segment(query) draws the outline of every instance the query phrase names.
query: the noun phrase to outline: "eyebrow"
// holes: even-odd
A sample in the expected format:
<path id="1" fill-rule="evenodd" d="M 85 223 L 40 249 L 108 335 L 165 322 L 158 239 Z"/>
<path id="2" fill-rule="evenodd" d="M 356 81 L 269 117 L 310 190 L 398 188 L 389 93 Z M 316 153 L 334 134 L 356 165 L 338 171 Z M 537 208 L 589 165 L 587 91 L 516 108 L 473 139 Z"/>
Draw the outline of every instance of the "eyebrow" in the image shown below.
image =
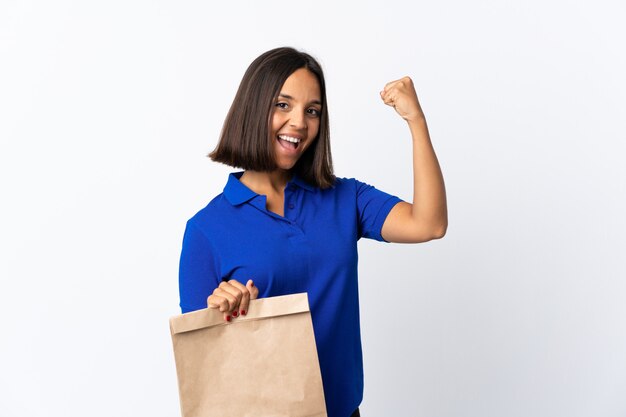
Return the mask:
<path id="1" fill-rule="evenodd" d="M 281 93 L 280 92 L 279 96 L 287 99 L 293 100 L 293 97 L 289 95 Z M 316 100 L 312 100 L 309 104 L 317 104 L 321 106 L 321 104 L 322 104 L 320 100 L 314 99 Z"/>

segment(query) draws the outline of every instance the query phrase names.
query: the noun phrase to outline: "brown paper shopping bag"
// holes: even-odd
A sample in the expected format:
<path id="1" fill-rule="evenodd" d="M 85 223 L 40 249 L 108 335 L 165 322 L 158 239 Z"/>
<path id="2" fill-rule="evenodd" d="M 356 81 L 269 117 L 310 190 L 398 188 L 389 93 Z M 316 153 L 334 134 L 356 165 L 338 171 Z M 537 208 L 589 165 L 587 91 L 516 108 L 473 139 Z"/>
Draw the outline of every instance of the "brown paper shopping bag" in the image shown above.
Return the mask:
<path id="1" fill-rule="evenodd" d="M 321 377 L 307 295 L 307 293 L 250 300 L 248 315 L 236 318 L 229 323 L 224 321 L 222 313 L 215 309 L 204 309 L 172 317 L 170 323 L 178 381 L 182 417 L 319 417 L 326 416 L 325 404 Z"/>

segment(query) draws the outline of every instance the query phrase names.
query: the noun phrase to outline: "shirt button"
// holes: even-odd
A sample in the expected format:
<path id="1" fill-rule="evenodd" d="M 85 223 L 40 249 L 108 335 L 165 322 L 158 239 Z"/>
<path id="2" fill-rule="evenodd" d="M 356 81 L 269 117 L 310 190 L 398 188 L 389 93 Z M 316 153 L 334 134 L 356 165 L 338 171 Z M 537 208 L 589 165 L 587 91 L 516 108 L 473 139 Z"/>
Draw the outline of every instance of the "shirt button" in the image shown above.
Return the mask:
<path id="1" fill-rule="evenodd" d="M 288 207 L 289 209 L 293 209 L 294 208 L 294 204 L 289 204 Z"/>

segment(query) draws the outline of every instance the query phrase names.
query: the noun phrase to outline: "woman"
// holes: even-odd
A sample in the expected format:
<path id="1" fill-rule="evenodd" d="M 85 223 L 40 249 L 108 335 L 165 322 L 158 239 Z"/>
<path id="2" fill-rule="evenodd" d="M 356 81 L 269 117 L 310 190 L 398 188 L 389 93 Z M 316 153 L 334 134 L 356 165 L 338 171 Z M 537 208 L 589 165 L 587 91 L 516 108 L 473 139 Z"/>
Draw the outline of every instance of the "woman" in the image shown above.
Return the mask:
<path id="1" fill-rule="evenodd" d="M 360 334 L 357 277 L 357 240 L 363 237 L 389 242 L 415 243 L 443 237 L 447 227 L 447 211 L 443 178 L 429 138 L 426 122 L 410 77 L 388 83 L 380 94 L 382 101 L 393 108 L 408 123 L 413 142 L 413 168 L 414 196 L 412 204 L 352 178 L 338 178 L 333 175 L 324 75 L 320 66 L 310 55 L 291 48 L 276 48 L 258 56 L 246 71 L 225 122 L 218 145 L 209 155 L 212 160 L 245 170 L 229 174 L 225 189 L 187 222 L 180 261 L 180 303 L 183 313 L 207 307 L 219 309 L 227 322 L 246 314 L 250 299 L 304 292 L 308 294 L 329 417 L 357 416 L 363 392 L 363 370 Z"/>

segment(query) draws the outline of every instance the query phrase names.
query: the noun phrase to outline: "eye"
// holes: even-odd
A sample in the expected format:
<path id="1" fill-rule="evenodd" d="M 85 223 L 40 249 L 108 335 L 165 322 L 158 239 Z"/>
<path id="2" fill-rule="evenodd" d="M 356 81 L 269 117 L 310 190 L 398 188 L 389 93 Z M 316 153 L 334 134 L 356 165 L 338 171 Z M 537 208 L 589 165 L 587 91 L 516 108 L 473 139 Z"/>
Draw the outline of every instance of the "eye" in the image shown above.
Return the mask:
<path id="1" fill-rule="evenodd" d="M 288 106 L 288 104 L 284 102 L 280 102 L 276 104 L 276 106 L 281 108 L 284 109 Z"/>
<path id="2" fill-rule="evenodd" d="M 310 114 L 314 115 L 315 116 L 319 116 L 321 115 L 321 111 L 317 109 L 313 108 L 309 109 Z"/>

